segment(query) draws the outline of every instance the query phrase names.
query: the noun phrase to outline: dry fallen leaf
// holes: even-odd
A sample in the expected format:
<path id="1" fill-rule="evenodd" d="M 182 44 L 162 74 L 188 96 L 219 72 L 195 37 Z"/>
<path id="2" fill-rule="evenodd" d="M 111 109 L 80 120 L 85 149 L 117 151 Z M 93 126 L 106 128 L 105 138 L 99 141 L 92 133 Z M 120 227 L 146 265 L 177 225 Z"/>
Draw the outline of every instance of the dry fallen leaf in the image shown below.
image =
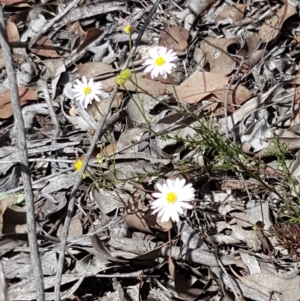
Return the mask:
<path id="1" fill-rule="evenodd" d="M 238 277 L 241 282 L 249 287 L 261 292 L 268 297 L 271 296 L 272 292 L 277 292 L 281 294 L 282 298 L 281 300 L 288 301 L 293 301 L 297 300 L 300 292 L 300 277 L 299 276 L 284 278 L 287 276 L 284 274 L 281 276 L 270 274 L 264 273 L 257 274 L 247 275 L 242 277 Z"/>
<path id="2" fill-rule="evenodd" d="M 260 39 L 257 33 L 253 33 L 245 39 L 245 44 L 237 54 L 239 56 L 241 56 L 247 58 L 250 56 L 259 48 L 260 44 Z"/>
<path id="3" fill-rule="evenodd" d="M 175 51 L 181 51 L 185 50 L 188 46 L 188 42 L 187 42 L 189 35 L 189 31 L 184 28 L 180 26 L 171 25 L 165 24 L 163 29 L 160 34 L 159 43 L 158 41 L 159 46 L 163 46 L 174 50 Z"/>
<path id="4" fill-rule="evenodd" d="M 161 218 L 158 217 L 157 214 L 152 214 L 153 210 L 149 210 L 143 218 L 145 218 L 144 219 L 150 227 L 154 228 L 163 232 L 166 232 L 171 230 L 173 226 L 173 224 L 171 220 L 164 222 L 161 221 Z"/>
<path id="5" fill-rule="evenodd" d="M 5 64 L 3 56 L 2 49 L 0 49 L 0 69 L 2 69 L 5 65 Z"/>
<path id="6" fill-rule="evenodd" d="M 206 37 L 202 42 L 201 47 L 203 52 L 207 57 L 210 67 L 210 72 L 215 73 L 226 75 L 230 74 L 236 66 L 236 59 L 231 56 L 228 52 L 228 47 L 234 44 L 239 44 L 238 39 L 234 38 L 235 39 L 220 39 L 212 37 Z"/>
<path id="7" fill-rule="evenodd" d="M 73 23 L 72 24 L 70 27 L 70 31 L 72 31 L 76 34 L 84 36 L 86 36 L 87 33 L 83 30 L 79 21 L 77 21 Z"/>
<path id="8" fill-rule="evenodd" d="M 103 34 L 103 30 L 101 30 L 97 28 L 93 28 L 89 29 L 84 40 L 79 46 L 77 49 L 77 53 L 81 52 L 84 49 L 94 41 L 101 35 Z"/>
<path id="9" fill-rule="evenodd" d="M 0 202 L 0 233 L 2 236 L 3 232 L 3 216 L 7 208 L 9 208 L 13 205 L 14 201 L 14 198 L 12 197 L 8 197 L 4 199 L 1 199 Z"/>
<path id="10" fill-rule="evenodd" d="M 101 62 L 87 62 L 89 63 L 82 64 L 77 66 L 78 71 L 81 77 L 84 76 L 87 78 L 90 78 L 99 76 L 105 74 L 114 72 L 114 70 L 111 65 L 106 64 Z"/>
<path id="11" fill-rule="evenodd" d="M 223 75 L 207 72 L 198 72 L 193 74 L 189 77 L 180 85 L 176 89 L 177 94 L 180 100 L 189 103 L 194 103 L 198 102 L 208 95 L 210 94 L 218 88 L 222 87 L 228 83 L 229 78 Z"/>
<path id="12" fill-rule="evenodd" d="M 108 98 L 104 99 L 101 99 L 100 102 L 95 101 L 90 105 L 88 106 L 87 111 L 92 115 L 95 120 L 100 120 L 103 116 L 105 112 L 105 109 L 107 105 L 107 101 L 110 99 Z M 123 93 L 118 92 L 115 97 L 112 103 L 111 108 L 119 108 L 122 102 L 123 98 Z"/>
<path id="13" fill-rule="evenodd" d="M 226 86 L 222 89 L 217 89 L 219 90 L 213 92 L 212 94 L 220 101 L 224 103 L 225 103 L 225 99 L 227 93 L 227 104 L 228 104 L 227 109 L 228 112 L 232 113 L 238 109 L 245 101 L 251 97 L 251 95 L 250 91 L 246 88 L 242 86 L 238 86 L 232 85 L 229 90 L 228 93 L 227 92 L 228 87 Z M 220 113 L 218 114 L 223 114 L 223 109 Z"/>
<path id="14" fill-rule="evenodd" d="M 296 7 L 287 2 L 283 5 L 271 19 L 266 21 L 260 28 L 259 31 L 259 35 L 263 42 L 269 42 L 276 38 L 279 34 L 284 22 L 290 17 L 295 14 L 297 13 L 297 11 Z"/>
<path id="15" fill-rule="evenodd" d="M 79 217 L 75 216 L 71 221 L 68 233 L 68 238 L 72 239 L 81 237 L 83 233 L 83 229 L 81 221 Z M 60 225 L 57 231 L 57 235 L 60 239 L 61 238 L 63 229 L 63 224 L 60 224 Z"/>
<path id="16" fill-rule="evenodd" d="M 125 218 L 125 221 L 128 227 L 131 228 L 136 229 L 142 232 L 151 234 L 152 232 L 143 217 L 145 213 L 148 209 L 148 207 L 144 205 L 141 201 L 142 193 L 142 191 L 138 190 L 136 190 L 129 199 L 127 207 L 127 214 Z"/>
<path id="17" fill-rule="evenodd" d="M 8 198 L 1 199 L 0 202 L 0 234 L 17 233 L 26 233 L 27 231 L 26 218 L 26 209 L 18 206 L 14 205 L 15 198 L 13 197 L 6 197 Z"/>
<path id="18" fill-rule="evenodd" d="M 103 159 L 112 155 L 116 152 L 117 148 L 117 142 L 114 142 L 108 145 L 97 154 L 97 160 L 103 160 Z"/>
<path id="19" fill-rule="evenodd" d="M 19 32 L 17 27 L 16 24 L 9 19 L 6 23 L 6 29 L 9 42 L 19 42 L 20 40 Z"/>
<path id="20" fill-rule="evenodd" d="M 10 117 L 14 114 L 13 113 L 11 102 L 11 94 L 9 90 L 7 90 L 1 95 L 0 96 L 0 118 L 1 118 L 5 119 Z M 22 87 L 18 87 L 19 96 L 20 98 L 20 102 L 21 106 L 25 105 L 28 101 L 32 100 L 36 100 L 38 97 L 37 93 L 33 90 L 28 88 Z"/>
<path id="21" fill-rule="evenodd" d="M 244 12 L 247 5 L 243 4 L 235 4 L 233 5 L 229 5 L 222 11 L 220 13 L 216 18 L 215 20 L 215 24 L 217 25 L 220 23 L 222 23 L 227 20 L 237 22 L 242 20 L 244 16 Z"/>
<path id="22" fill-rule="evenodd" d="M 179 297 L 184 298 L 184 300 L 193 300 L 197 299 L 202 293 L 204 291 L 198 288 L 192 288 L 189 279 L 186 279 L 180 272 L 179 268 L 173 262 L 171 256 L 170 256 L 168 260 L 169 273 L 174 282 L 176 291 Z"/>
<path id="23" fill-rule="evenodd" d="M 25 3 L 28 1 L 22 0 L 0 0 L 0 4 L 5 5 L 12 5 L 21 3 Z"/>

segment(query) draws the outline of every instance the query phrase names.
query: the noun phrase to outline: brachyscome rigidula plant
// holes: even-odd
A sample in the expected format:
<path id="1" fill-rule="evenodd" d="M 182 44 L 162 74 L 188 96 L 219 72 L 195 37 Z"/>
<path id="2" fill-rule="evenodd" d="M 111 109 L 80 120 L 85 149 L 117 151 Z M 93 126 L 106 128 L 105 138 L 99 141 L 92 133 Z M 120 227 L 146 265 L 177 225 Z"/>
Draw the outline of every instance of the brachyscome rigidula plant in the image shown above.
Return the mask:
<path id="1" fill-rule="evenodd" d="M 195 191 L 191 184 L 186 184 L 185 179 L 176 178 L 175 180 L 169 179 L 166 180 L 166 183 L 161 184 L 157 183 L 156 186 L 159 192 L 156 192 L 151 195 L 157 199 L 150 204 L 152 210 L 154 210 L 152 214 L 158 213 L 158 217 L 160 217 L 162 222 L 166 222 L 170 220 L 170 219 L 175 222 L 179 221 L 179 214 L 183 214 L 183 209 L 191 209 L 192 205 L 189 203 L 195 199 Z"/>
<path id="2" fill-rule="evenodd" d="M 100 100 L 99 96 L 106 99 L 110 95 L 103 91 L 102 84 L 99 82 L 95 83 L 92 77 L 88 82 L 85 76 L 83 76 L 81 81 L 76 79 L 76 83 L 72 89 L 73 93 L 74 91 L 74 96 L 75 100 L 80 102 L 81 106 L 86 109 L 88 105 L 92 103 L 93 100 L 100 101 Z"/>
<path id="3" fill-rule="evenodd" d="M 149 50 L 149 54 L 150 58 L 146 60 L 143 64 L 143 65 L 147 66 L 144 72 L 147 73 L 151 72 L 151 77 L 152 79 L 158 76 L 158 75 L 162 75 L 164 79 L 168 77 L 166 76 L 172 72 L 172 70 L 177 66 L 172 62 L 178 61 L 178 58 L 173 50 L 169 49 L 169 50 L 165 47 L 161 47 L 157 50 L 158 49 L 151 49 Z"/>

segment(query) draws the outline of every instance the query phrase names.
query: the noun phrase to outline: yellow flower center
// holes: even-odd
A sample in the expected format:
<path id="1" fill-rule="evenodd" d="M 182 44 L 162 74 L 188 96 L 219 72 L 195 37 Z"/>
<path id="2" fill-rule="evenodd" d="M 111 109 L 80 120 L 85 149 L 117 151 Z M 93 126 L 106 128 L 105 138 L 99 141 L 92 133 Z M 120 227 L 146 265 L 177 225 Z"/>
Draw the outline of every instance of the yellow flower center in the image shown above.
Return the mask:
<path id="1" fill-rule="evenodd" d="M 87 95 L 91 93 L 92 91 L 92 89 L 88 86 L 86 87 L 84 87 L 83 92 L 86 96 Z"/>
<path id="2" fill-rule="evenodd" d="M 162 57 L 160 57 L 156 59 L 155 63 L 157 66 L 161 66 L 165 64 L 165 59 Z"/>
<path id="3" fill-rule="evenodd" d="M 132 30 L 134 30 L 132 25 L 130 24 L 129 24 L 125 26 L 123 30 L 124 30 L 125 33 L 130 34 L 134 31 Z"/>
<path id="4" fill-rule="evenodd" d="M 81 159 L 77 159 L 74 163 L 74 167 L 77 172 L 80 171 L 83 165 L 83 160 Z"/>
<path id="5" fill-rule="evenodd" d="M 171 192 L 167 194 L 166 199 L 167 203 L 169 204 L 173 204 L 177 201 L 177 197 L 176 193 Z"/>

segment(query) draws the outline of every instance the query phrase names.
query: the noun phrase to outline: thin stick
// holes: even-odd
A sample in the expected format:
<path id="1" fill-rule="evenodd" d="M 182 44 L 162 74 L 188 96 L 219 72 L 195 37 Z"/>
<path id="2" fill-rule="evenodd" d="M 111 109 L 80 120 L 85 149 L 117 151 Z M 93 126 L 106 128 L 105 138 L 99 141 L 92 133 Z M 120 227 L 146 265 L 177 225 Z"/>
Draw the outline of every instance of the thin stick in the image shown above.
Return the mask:
<path id="1" fill-rule="evenodd" d="M 49 113 L 54 127 L 54 135 L 52 143 L 52 145 L 56 143 L 59 136 L 60 131 L 60 127 L 58 119 L 56 114 L 50 97 L 49 92 L 47 85 L 47 84 L 44 80 L 42 83 L 42 87 L 44 95 L 45 100 L 47 104 Z M 54 91 L 53 92 L 54 94 Z"/>
<path id="2" fill-rule="evenodd" d="M 231 280 L 231 279 L 228 274 L 221 261 L 218 254 L 218 248 L 216 244 L 215 247 L 215 255 L 219 265 L 221 269 L 227 278 L 228 282 L 229 286 L 230 285 L 235 297 L 235 300 L 237 301 L 241 300 L 242 298 L 244 301 L 244 299 L 241 295 L 241 299 L 240 299 Z"/>
<path id="3" fill-rule="evenodd" d="M 36 288 L 36 299 L 39 301 L 45 301 L 43 275 L 36 235 L 36 228 L 34 212 L 34 200 L 32 191 L 30 171 L 29 167 L 27 147 L 25 133 L 24 122 L 21 109 L 16 78 L 11 51 L 10 47 L 9 47 L 7 35 L 5 29 L 5 21 L 2 6 L 0 6 L 0 30 L 1 34 L 0 41 L 7 72 L 9 85 L 11 93 L 11 101 L 13 109 L 15 126 L 18 132 L 18 146 L 20 158 L 20 166 L 24 187 L 26 203 L 28 236 L 29 241 L 31 260 Z"/>
<path id="4" fill-rule="evenodd" d="M 64 48 L 64 47 L 48 45 L 40 44 L 36 44 L 31 48 L 36 49 L 40 49 L 53 50 L 64 51 L 69 53 L 70 51 L 70 49 Z M 29 47 L 27 42 L 9 42 L 10 47 L 13 48 L 27 48 Z"/>

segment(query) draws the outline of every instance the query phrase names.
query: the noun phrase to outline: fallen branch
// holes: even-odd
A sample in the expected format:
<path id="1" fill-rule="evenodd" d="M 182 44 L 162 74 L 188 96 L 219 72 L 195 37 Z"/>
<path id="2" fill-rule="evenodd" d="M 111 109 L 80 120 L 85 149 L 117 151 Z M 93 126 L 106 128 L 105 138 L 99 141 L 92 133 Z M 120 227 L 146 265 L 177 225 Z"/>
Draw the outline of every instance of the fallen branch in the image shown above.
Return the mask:
<path id="1" fill-rule="evenodd" d="M 34 210 L 34 200 L 32 191 L 31 178 L 28 159 L 27 145 L 26 140 L 24 122 L 22 114 L 18 92 L 18 88 L 15 71 L 13 65 L 13 61 L 10 47 L 5 29 L 5 21 L 2 6 L 0 6 L 0 41 L 8 77 L 9 86 L 11 93 L 11 100 L 14 116 L 15 128 L 18 134 L 18 147 L 20 159 L 20 166 L 24 189 L 26 204 L 27 228 L 29 241 L 31 260 L 36 287 L 36 297 L 38 301 L 45 301 L 44 288 L 43 275 L 37 242 L 36 233 L 36 228 Z"/>

